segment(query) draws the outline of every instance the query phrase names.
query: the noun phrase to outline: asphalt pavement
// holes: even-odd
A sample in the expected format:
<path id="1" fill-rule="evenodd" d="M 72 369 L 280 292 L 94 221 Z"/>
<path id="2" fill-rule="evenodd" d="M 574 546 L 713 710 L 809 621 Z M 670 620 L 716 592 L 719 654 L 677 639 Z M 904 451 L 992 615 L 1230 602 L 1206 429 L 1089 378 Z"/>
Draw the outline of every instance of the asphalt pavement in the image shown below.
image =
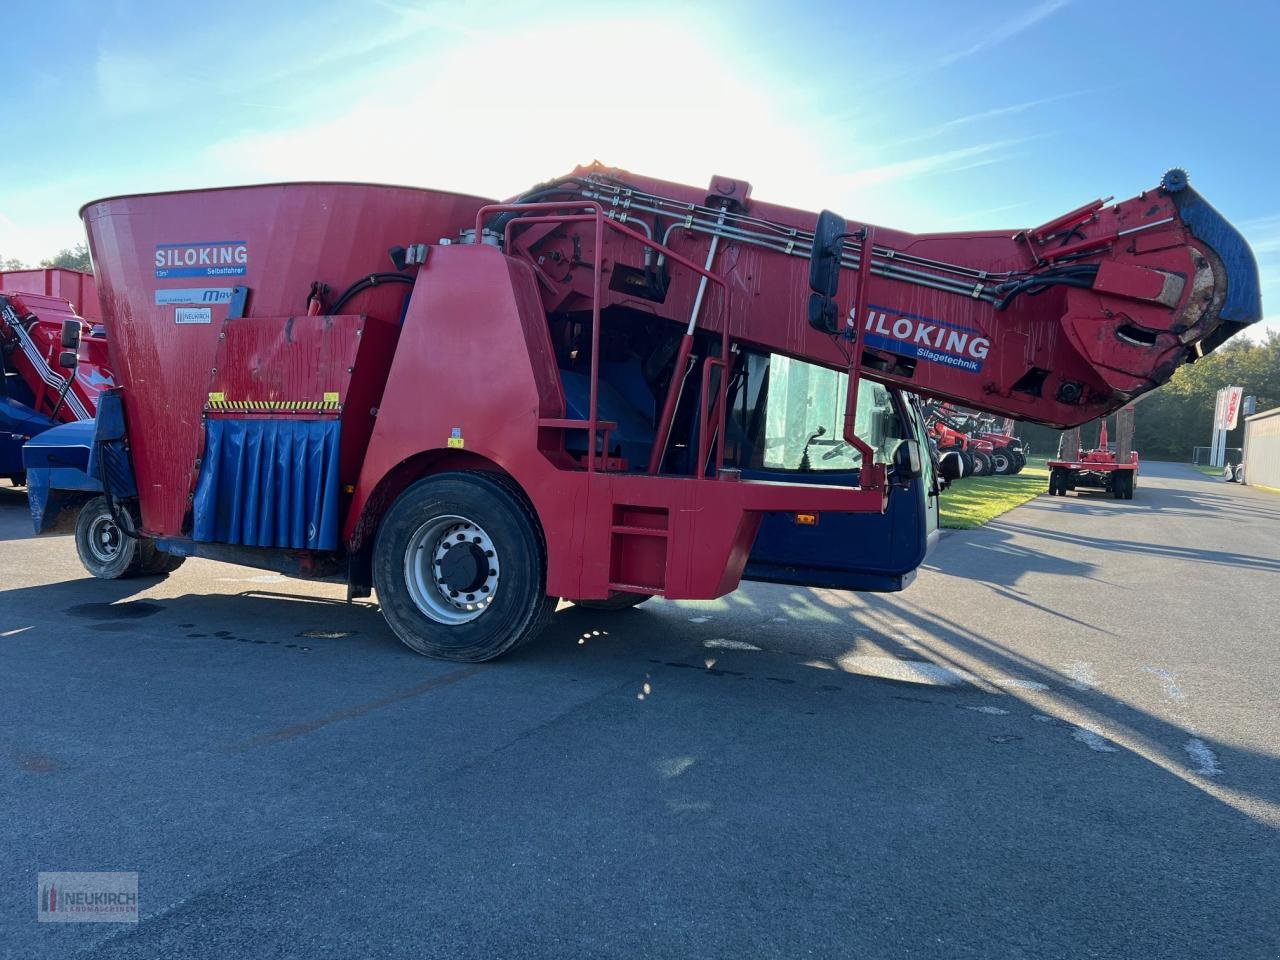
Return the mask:
<path id="1" fill-rule="evenodd" d="M 1145 464 L 1135 500 L 1041 496 L 981 529 L 946 536 L 907 592 L 877 596 L 756 584 L 710 604 L 653 601 L 625 614 L 594 613 L 563 605 L 544 639 L 495 664 L 468 666 L 424 660 L 397 643 L 372 605 L 343 603 L 343 588 L 197 560 L 167 578 L 107 583 L 85 578 L 68 538 L 32 539 L 22 492 L 0 490 L 0 958 L 536 957 L 1275 957 L 1280 951 L 1280 723 L 1279 719 L 1280 496 L 1222 483 L 1175 465 Z M 37 871 L 138 871 L 141 923 L 36 923 Z"/>

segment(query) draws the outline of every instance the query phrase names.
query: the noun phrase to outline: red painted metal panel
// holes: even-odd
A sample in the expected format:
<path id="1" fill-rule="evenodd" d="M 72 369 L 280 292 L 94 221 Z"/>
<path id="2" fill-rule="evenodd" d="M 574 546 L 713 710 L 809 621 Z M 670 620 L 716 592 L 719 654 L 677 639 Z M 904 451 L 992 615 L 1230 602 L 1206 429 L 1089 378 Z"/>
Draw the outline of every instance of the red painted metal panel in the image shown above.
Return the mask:
<path id="1" fill-rule="evenodd" d="M 399 187 L 335 183 L 269 185 L 114 198 L 89 203 L 82 211 L 96 268 L 114 372 L 123 389 L 145 531 L 157 535 L 181 535 L 186 508 L 187 479 L 199 454 L 202 416 L 221 326 L 233 287 L 248 286 L 247 316 L 278 317 L 305 313 L 311 284 L 318 281 L 339 292 L 363 275 L 389 269 L 388 247 L 455 237 L 486 200 L 442 192 Z M 407 286 L 386 284 L 358 296 L 350 308 L 374 318 L 394 322 L 399 318 Z"/>
<path id="2" fill-rule="evenodd" d="M 40 268 L 34 269 L 0 272 L 0 292 L 32 293 L 61 298 L 70 302 L 78 315 L 92 323 L 101 320 L 101 311 L 94 276 L 84 272 L 62 268 Z"/>

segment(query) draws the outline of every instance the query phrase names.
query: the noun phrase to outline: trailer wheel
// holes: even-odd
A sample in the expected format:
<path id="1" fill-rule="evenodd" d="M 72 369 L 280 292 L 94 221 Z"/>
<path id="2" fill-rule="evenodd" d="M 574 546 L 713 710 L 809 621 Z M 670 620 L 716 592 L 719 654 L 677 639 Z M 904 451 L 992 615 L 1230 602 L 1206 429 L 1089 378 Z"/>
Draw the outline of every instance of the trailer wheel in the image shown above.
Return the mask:
<path id="1" fill-rule="evenodd" d="M 82 564 L 89 573 L 99 579 L 113 580 L 133 576 L 143 571 L 144 564 L 150 560 L 154 547 L 144 539 L 125 535 L 103 496 L 92 498 L 83 506 L 77 519 L 75 534 L 76 548 Z"/>
<path id="2" fill-rule="evenodd" d="M 545 595 L 545 547 L 533 512 L 508 485 L 481 472 L 438 474 L 416 482 L 401 494 L 383 519 L 373 549 L 373 581 L 385 619 L 402 642 L 422 655 L 458 661 L 475 662 L 493 659 L 540 633 L 555 608 L 556 599 Z"/>
<path id="3" fill-rule="evenodd" d="M 1053 468 L 1050 474 L 1049 485 L 1049 491 L 1050 495 L 1065 496 L 1066 490 L 1066 482 L 1065 471 L 1061 468 Z"/>
<path id="4" fill-rule="evenodd" d="M 991 454 L 992 471 L 998 475 L 1008 475 L 1014 472 L 1015 461 L 1011 455 L 1003 450 L 996 450 Z"/>
<path id="5" fill-rule="evenodd" d="M 595 611 L 612 612 L 630 609 L 652 598 L 653 594 L 618 592 L 603 600 L 585 600 L 575 601 L 576 606 Z"/>

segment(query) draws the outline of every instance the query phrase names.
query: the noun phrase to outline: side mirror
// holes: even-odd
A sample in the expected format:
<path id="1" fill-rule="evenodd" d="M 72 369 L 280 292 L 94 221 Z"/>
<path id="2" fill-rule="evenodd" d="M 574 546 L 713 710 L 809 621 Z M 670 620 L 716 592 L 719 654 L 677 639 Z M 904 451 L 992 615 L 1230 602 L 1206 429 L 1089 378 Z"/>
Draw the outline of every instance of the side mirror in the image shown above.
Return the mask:
<path id="1" fill-rule="evenodd" d="M 78 360 L 77 351 L 73 350 L 64 350 L 59 353 L 58 361 L 58 365 L 63 368 L 68 370 L 73 369 L 77 366 Z"/>
<path id="2" fill-rule="evenodd" d="M 81 338 L 81 324 L 79 320 L 68 319 L 63 322 L 61 330 L 61 347 L 70 350 L 77 350 L 79 346 Z"/>
<path id="3" fill-rule="evenodd" d="M 949 451 L 942 454 L 939 463 L 939 472 L 943 479 L 950 482 L 960 479 L 964 476 L 963 460 L 957 452 Z"/>
<path id="4" fill-rule="evenodd" d="M 810 271 L 809 282 L 812 292 L 808 307 L 808 319 L 811 326 L 824 332 L 835 333 L 839 328 L 838 310 L 833 299 L 837 291 L 843 247 L 843 239 L 847 232 L 846 220 L 832 211 L 824 210 L 819 215 L 814 232 L 814 238 L 810 256 Z"/>
<path id="5" fill-rule="evenodd" d="M 923 470 L 920 447 L 916 441 L 908 439 L 900 442 L 895 449 L 892 458 L 892 466 L 897 481 L 904 482 L 918 478 L 922 475 Z"/>

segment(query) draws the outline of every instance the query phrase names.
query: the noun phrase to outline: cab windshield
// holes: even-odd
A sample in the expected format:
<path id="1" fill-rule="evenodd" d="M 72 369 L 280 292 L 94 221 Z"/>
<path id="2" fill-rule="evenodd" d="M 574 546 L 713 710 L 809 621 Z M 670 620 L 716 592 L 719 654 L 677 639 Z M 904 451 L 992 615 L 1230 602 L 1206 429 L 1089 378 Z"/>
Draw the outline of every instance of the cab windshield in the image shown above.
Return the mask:
<path id="1" fill-rule="evenodd" d="M 758 469 L 807 472 L 856 470 L 860 465 L 860 454 L 843 440 L 847 374 L 779 355 L 752 354 L 747 357 L 744 382 L 735 395 L 734 420 L 747 440 L 740 454 L 740 465 Z M 882 385 L 863 380 L 859 383 L 855 433 L 873 448 L 875 462 L 888 464 L 905 431 L 893 395 Z"/>

